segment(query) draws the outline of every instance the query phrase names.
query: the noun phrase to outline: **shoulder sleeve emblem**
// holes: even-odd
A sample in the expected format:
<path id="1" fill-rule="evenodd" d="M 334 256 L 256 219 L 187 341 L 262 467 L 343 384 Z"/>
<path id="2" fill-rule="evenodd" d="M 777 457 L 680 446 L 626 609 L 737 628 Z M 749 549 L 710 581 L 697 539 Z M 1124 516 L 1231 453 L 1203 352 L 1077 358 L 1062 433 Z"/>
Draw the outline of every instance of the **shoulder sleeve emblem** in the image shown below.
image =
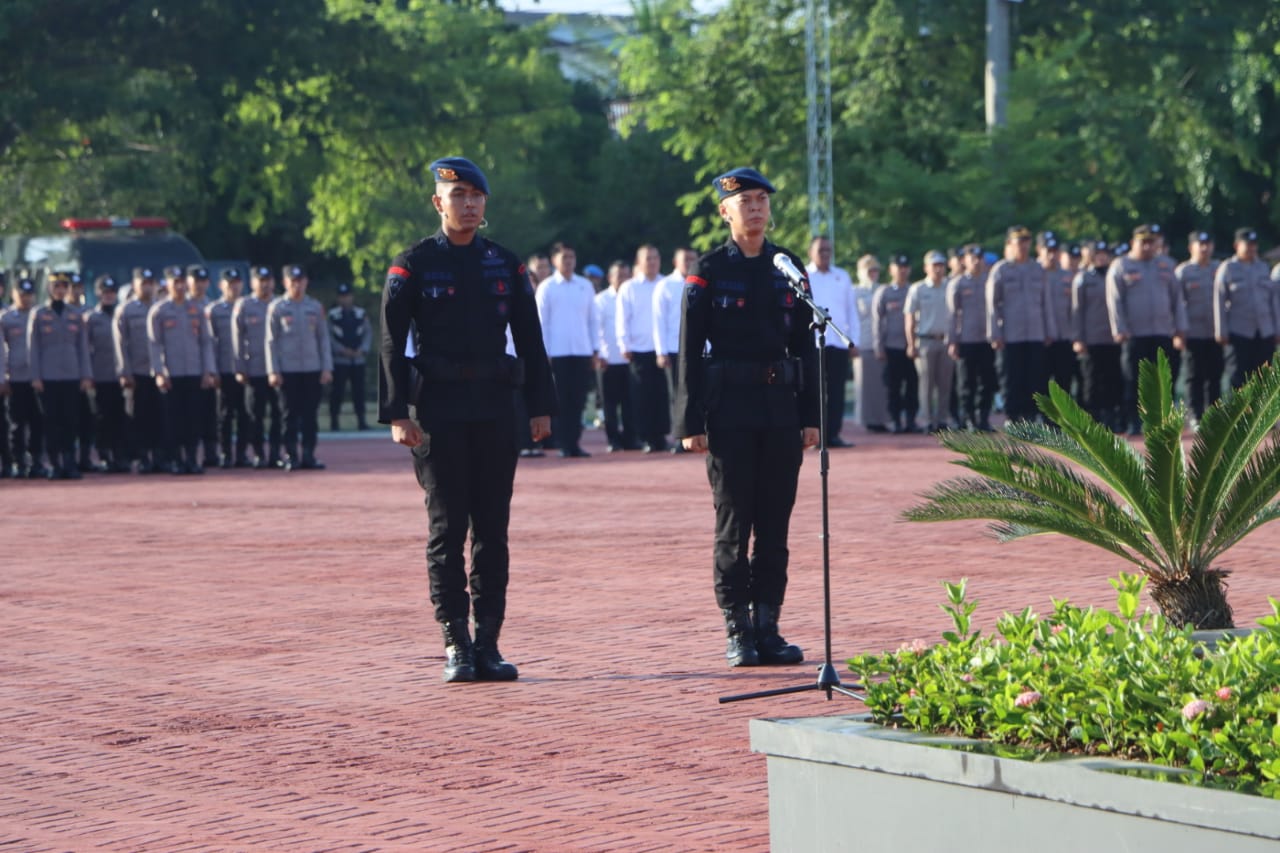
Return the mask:
<path id="1" fill-rule="evenodd" d="M 402 267 L 393 265 L 389 268 L 385 287 L 390 298 L 396 298 L 412 275 L 410 271 Z"/>

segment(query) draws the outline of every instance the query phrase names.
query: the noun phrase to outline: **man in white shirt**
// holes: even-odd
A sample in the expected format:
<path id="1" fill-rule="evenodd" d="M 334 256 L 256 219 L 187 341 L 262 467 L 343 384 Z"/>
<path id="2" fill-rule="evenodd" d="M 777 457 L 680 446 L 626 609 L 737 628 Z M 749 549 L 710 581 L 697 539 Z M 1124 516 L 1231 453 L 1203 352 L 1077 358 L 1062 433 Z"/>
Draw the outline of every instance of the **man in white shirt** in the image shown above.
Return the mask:
<path id="1" fill-rule="evenodd" d="M 656 246 L 644 245 L 637 250 L 634 277 L 622 285 L 618 292 L 616 325 L 624 356 L 630 364 L 631 386 L 636 419 L 636 435 L 643 442 L 642 449 L 648 454 L 667 450 L 666 435 L 669 430 L 669 403 L 665 375 L 657 363 L 653 310 L 654 292 L 660 280 L 660 256 Z"/>
<path id="2" fill-rule="evenodd" d="M 580 447 L 583 411 L 592 377 L 592 370 L 597 349 L 594 288 L 589 280 L 576 274 L 576 251 L 568 242 L 557 242 L 552 246 L 551 259 L 555 270 L 538 288 L 535 295 L 546 350 L 550 361 L 559 403 L 559 415 L 553 419 L 552 436 L 558 441 L 560 457 L 584 458 L 590 455 Z"/>
<path id="3" fill-rule="evenodd" d="M 822 354 L 825 361 L 827 393 L 826 427 L 828 448 L 854 447 L 853 442 L 847 442 L 840 437 L 846 402 L 846 387 L 851 375 L 851 359 L 858 357 L 860 326 L 854 289 L 851 279 L 845 270 L 832 264 L 832 244 L 828 238 L 819 236 L 811 240 L 808 253 L 810 262 L 806 267 L 814 301 L 829 314 L 833 323 L 852 339 L 854 345 L 850 347 L 833 331 L 827 329 L 825 349 Z"/>
<path id="4" fill-rule="evenodd" d="M 640 448 L 634 436 L 634 420 L 628 364 L 623 355 L 616 322 L 617 296 L 620 286 L 631 277 L 631 267 L 621 260 L 612 262 L 608 271 L 608 286 L 595 296 L 596 316 L 596 347 L 598 354 L 599 378 L 599 395 L 607 440 L 607 449 L 609 453 Z"/>
<path id="5" fill-rule="evenodd" d="M 654 291 L 654 328 L 656 359 L 657 366 L 665 372 L 666 385 L 670 401 L 675 402 L 677 387 L 677 368 L 679 345 L 681 304 L 689 270 L 697 259 L 697 254 L 691 249 L 682 247 L 675 250 L 673 257 L 674 271 L 659 281 Z M 676 442 L 670 449 L 673 454 L 685 452 L 682 443 Z"/>

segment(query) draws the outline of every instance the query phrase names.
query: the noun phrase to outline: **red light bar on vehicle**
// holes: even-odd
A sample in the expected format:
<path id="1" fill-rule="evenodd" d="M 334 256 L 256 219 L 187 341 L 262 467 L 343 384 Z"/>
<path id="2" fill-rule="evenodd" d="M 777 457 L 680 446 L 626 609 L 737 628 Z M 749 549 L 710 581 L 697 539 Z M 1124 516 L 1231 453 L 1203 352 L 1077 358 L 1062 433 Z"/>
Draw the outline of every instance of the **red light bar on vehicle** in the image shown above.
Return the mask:
<path id="1" fill-rule="evenodd" d="M 117 228 L 152 229 L 166 229 L 171 225 L 167 219 L 155 217 L 136 217 L 130 218 L 115 217 L 111 218 L 91 219 L 69 218 L 63 219 L 60 224 L 64 230 L 72 231 L 103 230 Z"/>

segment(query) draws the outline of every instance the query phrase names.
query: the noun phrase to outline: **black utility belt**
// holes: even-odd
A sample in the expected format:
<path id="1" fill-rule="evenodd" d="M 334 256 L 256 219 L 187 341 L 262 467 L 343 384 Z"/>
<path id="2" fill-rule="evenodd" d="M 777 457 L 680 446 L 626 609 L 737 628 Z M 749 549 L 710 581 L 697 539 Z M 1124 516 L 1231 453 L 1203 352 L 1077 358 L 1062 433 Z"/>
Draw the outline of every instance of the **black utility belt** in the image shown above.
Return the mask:
<path id="1" fill-rule="evenodd" d="M 519 386 L 523 384 L 525 379 L 524 363 L 516 357 L 502 356 L 495 359 L 483 359 L 460 361 L 436 357 L 418 357 L 414 362 L 424 382 L 496 382 Z"/>
<path id="2" fill-rule="evenodd" d="M 709 375 L 713 377 L 718 373 L 721 381 L 727 385 L 766 385 L 797 386 L 801 384 L 802 376 L 802 366 L 800 360 L 795 357 L 772 362 L 763 363 L 732 361 L 712 361 L 707 367 Z"/>

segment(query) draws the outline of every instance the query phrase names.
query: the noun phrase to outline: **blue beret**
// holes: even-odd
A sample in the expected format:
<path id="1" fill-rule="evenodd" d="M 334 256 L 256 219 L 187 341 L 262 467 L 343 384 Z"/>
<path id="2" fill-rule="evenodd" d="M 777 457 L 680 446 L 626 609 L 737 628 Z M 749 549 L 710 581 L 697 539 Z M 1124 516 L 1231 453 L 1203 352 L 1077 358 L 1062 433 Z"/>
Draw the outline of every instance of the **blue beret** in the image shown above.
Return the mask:
<path id="1" fill-rule="evenodd" d="M 603 277 L 604 273 L 603 269 L 597 265 L 593 264 L 588 264 L 584 270 L 584 275 L 589 276 L 593 276 Z"/>
<path id="2" fill-rule="evenodd" d="M 461 157 L 446 157 L 432 162 L 429 167 L 435 181 L 446 183 L 464 181 L 470 183 L 487 196 L 489 189 L 485 175 L 473 162 Z"/>
<path id="3" fill-rule="evenodd" d="M 711 183 L 721 199 L 748 189 L 763 189 L 770 193 L 776 192 L 775 187 L 762 175 L 755 169 L 748 167 L 740 167 L 729 171 L 715 178 Z"/>

